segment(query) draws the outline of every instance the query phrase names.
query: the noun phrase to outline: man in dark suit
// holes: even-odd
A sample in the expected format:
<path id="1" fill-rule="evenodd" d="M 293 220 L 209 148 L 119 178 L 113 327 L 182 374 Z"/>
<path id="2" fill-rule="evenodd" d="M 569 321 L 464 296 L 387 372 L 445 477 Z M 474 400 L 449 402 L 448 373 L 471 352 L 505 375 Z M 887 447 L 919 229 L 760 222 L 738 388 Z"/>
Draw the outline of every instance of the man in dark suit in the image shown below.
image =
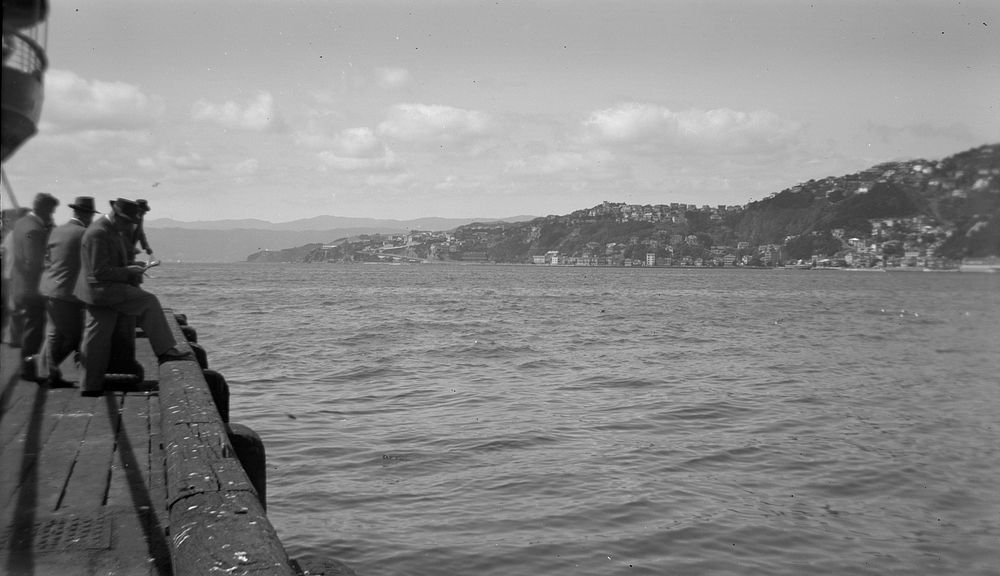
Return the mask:
<path id="1" fill-rule="evenodd" d="M 34 199 L 32 211 L 17 221 L 13 231 L 13 255 L 11 285 L 14 308 L 14 321 L 21 323 L 22 330 L 21 347 L 21 379 L 37 380 L 36 356 L 43 342 L 46 317 L 45 310 L 45 300 L 38 290 L 43 267 L 47 240 L 52 224 L 52 216 L 59 201 L 55 197 L 46 193 L 40 193 Z"/>
<path id="2" fill-rule="evenodd" d="M 49 322 L 44 357 L 48 370 L 48 377 L 45 382 L 50 387 L 71 387 L 72 383 L 63 379 L 59 366 L 70 353 L 79 350 L 82 339 L 84 323 L 84 303 L 73 294 L 80 268 L 80 258 L 82 238 L 96 211 L 93 197 L 79 197 L 69 206 L 73 211 L 73 218 L 52 231 L 48 238 L 45 265 L 40 284 L 40 293 L 47 298 L 46 306 Z"/>
<path id="3" fill-rule="evenodd" d="M 158 298 L 138 286 L 145 267 L 131 262 L 132 254 L 123 237 L 130 237 L 139 219 L 139 205 L 131 200 L 120 198 L 111 203 L 113 211 L 94 220 L 84 233 L 81 244 L 81 267 L 74 294 L 88 305 L 81 355 L 83 369 L 82 396 L 97 396 L 103 394 L 103 377 L 109 362 L 111 341 L 119 313 L 136 316 L 136 324 L 144 330 L 155 353 L 161 362 L 193 358 L 189 353 L 182 353 L 176 347 L 176 341 L 165 318 Z"/>
<path id="4" fill-rule="evenodd" d="M 149 256 L 153 256 L 153 251 L 149 244 L 143 228 L 145 214 L 147 214 L 151 209 L 146 199 L 139 199 L 135 201 L 140 206 L 140 217 L 132 238 L 132 246 L 129 247 L 134 249 L 135 242 L 138 242 L 141 247 Z"/>

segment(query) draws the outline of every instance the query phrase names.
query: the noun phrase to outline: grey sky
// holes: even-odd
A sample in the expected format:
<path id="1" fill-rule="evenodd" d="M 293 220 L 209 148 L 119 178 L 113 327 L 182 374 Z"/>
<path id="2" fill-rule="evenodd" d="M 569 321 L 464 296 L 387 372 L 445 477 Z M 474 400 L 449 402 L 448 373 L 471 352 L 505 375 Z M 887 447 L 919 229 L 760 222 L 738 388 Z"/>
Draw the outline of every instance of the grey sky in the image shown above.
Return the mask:
<path id="1" fill-rule="evenodd" d="M 156 216 L 186 220 L 255 217 L 279 222 L 321 214 L 401 218 L 428 216 L 496 217 L 567 212 L 602 202 L 741 204 L 811 178 L 838 175 L 897 158 L 937 158 L 1000 139 L 1000 9 L 995 2 L 589 1 L 481 2 L 452 0 L 339 2 L 323 1 L 78 0 L 53 2 L 49 31 L 50 70 L 41 132 L 5 166 L 20 197 L 47 190 L 68 201 L 75 195 L 149 198 Z"/>

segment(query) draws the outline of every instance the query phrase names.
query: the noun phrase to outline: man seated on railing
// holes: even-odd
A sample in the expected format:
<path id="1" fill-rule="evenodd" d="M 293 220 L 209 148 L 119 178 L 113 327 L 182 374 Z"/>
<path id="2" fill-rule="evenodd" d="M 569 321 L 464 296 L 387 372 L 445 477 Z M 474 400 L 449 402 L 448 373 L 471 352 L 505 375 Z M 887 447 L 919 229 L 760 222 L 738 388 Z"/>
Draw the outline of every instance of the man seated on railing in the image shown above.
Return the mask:
<path id="1" fill-rule="evenodd" d="M 140 207 L 135 201 L 120 198 L 111 202 L 112 212 L 94 220 L 83 236 L 81 248 L 81 268 L 74 294 L 89 306 L 81 353 L 83 369 L 81 394 L 87 396 L 103 395 L 103 381 L 111 353 L 111 342 L 119 314 L 135 316 L 137 325 L 144 330 L 155 353 L 161 362 L 192 358 L 191 354 L 177 349 L 177 343 L 166 320 L 158 298 L 138 286 L 145 267 L 130 261 L 133 255 L 130 247 L 125 246 L 124 236 L 130 236 L 139 219 Z"/>

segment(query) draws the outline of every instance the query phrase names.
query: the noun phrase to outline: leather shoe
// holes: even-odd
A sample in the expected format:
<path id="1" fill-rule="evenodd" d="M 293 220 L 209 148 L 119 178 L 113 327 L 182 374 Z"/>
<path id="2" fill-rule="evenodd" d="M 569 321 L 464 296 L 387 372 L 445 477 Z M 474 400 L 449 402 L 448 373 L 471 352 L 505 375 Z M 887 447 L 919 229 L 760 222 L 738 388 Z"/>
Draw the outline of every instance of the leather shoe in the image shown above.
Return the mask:
<path id="1" fill-rule="evenodd" d="M 45 385 L 50 388 L 74 388 L 76 383 L 63 379 L 60 375 L 56 374 L 51 374 L 44 382 Z"/>
<path id="2" fill-rule="evenodd" d="M 187 351 L 183 352 L 174 347 L 173 347 L 157 357 L 160 364 L 170 361 L 185 360 L 194 360 L 194 357 L 192 353 Z"/>
<path id="3" fill-rule="evenodd" d="M 30 356 L 23 358 L 20 373 L 20 378 L 29 381 L 38 381 L 37 373 L 36 369 L 34 356 Z"/>

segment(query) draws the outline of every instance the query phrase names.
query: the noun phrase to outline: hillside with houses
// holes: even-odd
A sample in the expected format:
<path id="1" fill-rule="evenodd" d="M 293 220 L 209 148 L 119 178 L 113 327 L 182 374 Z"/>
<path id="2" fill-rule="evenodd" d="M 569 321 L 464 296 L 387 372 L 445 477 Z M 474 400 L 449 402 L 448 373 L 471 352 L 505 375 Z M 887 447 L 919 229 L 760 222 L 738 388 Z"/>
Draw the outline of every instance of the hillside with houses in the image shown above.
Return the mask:
<path id="1" fill-rule="evenodd" d="M 641 205 L 608 202 L 560 216 L 549 216 L 522 222 L 473 223 L 447 231 L 413 231 L 408 234 L 362 235 L 280 251 L 258 252 L 247 259 L 253 261 L 355 262 L 359 261 L 462 262 L 602 266 L 804 266 L 956 268 L 962 260 L 1000 257 L 1000 145 L 992 143 L 939 160 L 912 160 L 879 164 L 859 173 L 808 181 L 743 206 L 675 204 Z"/>

